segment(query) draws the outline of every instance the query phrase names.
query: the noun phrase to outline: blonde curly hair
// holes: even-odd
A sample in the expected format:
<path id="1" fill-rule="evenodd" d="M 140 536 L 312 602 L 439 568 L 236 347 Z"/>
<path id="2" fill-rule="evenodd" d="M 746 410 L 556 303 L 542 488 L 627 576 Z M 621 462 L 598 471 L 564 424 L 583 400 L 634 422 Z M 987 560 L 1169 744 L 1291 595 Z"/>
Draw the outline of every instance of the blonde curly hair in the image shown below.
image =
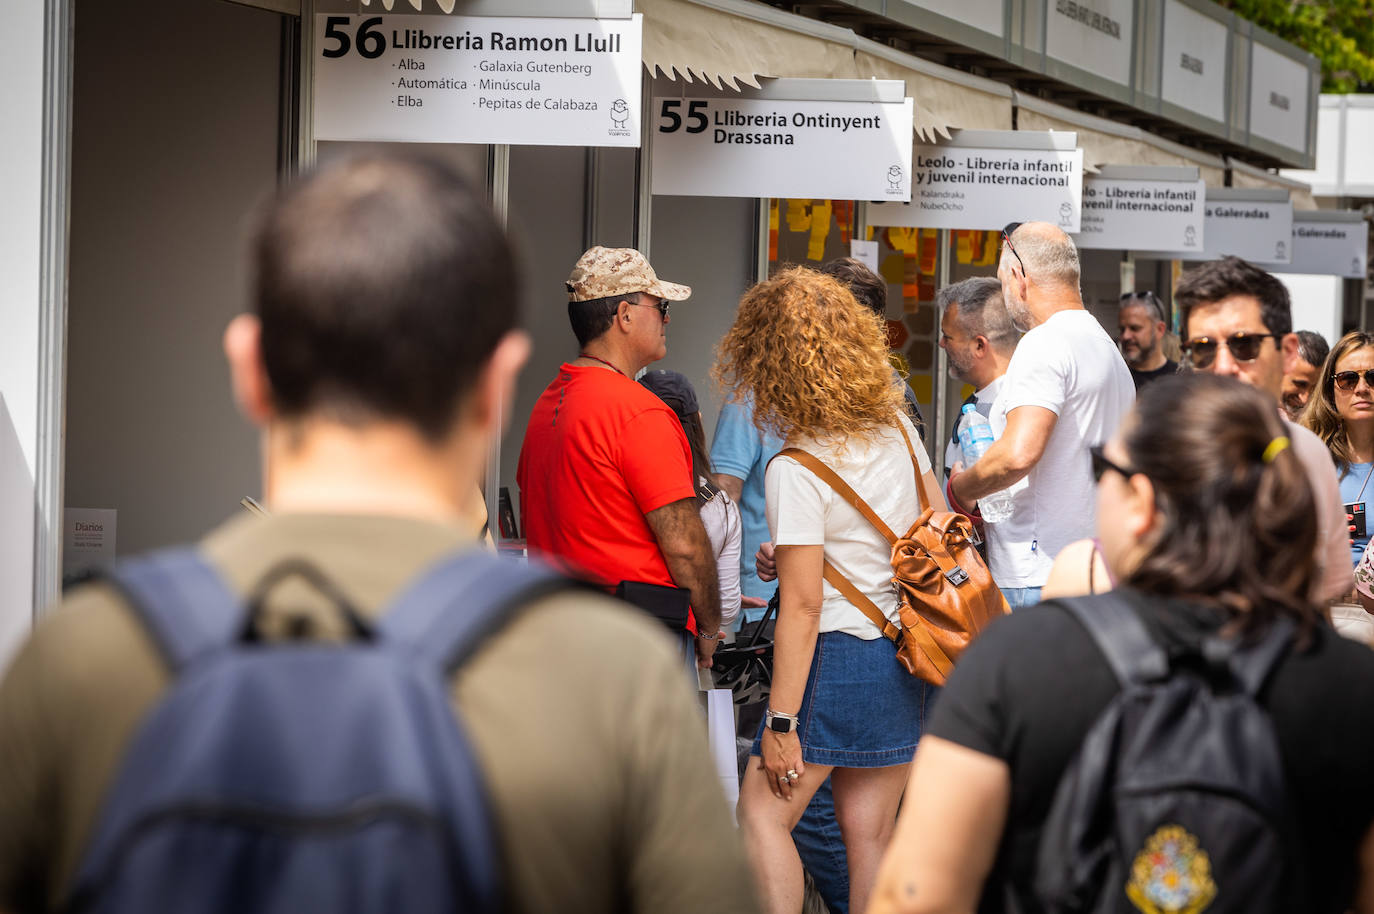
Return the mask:
<path id="1" fill-rule="evenodd" d="M 753 423 L 762 430 L 771 429 L 785 437 L 798 432 L 818 438 L 841 440 L 851 437 L 863 437 L 898 424 L 904 398 L 889 361 L 884 321 L 857 301 L 849 290 L 836 279 L 804 267 L 791 267 L 750 288 L 741 300 L 735 323 L 719 344 L 713 376 L 732 400 L 753 397 Z"/>

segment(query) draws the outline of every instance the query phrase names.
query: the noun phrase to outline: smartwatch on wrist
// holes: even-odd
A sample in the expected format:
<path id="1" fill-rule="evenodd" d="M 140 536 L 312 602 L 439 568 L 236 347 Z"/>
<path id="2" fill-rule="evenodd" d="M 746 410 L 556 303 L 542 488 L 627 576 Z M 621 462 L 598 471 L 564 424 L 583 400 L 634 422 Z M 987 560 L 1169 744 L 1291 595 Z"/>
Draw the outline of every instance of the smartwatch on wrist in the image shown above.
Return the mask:
<path id="1" fill-rule="evenodd" d="M 795 715 L 768 710 L 765 715 L 765 727 L 777 733 L 792 733 L 798 728 L 799 718 Z"/>

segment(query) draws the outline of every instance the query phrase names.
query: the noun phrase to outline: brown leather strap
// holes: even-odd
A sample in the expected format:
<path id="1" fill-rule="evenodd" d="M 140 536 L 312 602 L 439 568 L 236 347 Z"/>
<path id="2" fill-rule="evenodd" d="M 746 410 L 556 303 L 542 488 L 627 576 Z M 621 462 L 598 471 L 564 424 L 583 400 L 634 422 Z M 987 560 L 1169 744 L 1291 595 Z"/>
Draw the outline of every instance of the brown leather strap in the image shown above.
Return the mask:
<path id="1" fill-rule="evenodd" d="M 886 618 L 875 604 L 832 565 L 829 561 L 824 560 L 824 579 L 877 626 L 884 636 L 895 643 L 900 636 L 901 629 L 890 620 Z"/>
<path id="2" fill-rule="evenodd" d="M 919 508 L 922 512 L 927 508 L 935 508 L 936 502 L 928 489 L 925 476 L 921 470 L 910 437 L 899 420 L 897 427 L 906 445 L 913 467 Z"/>
<path id="3" fill-rule="evenodd" d="M 838 494 L 857 510 L 885 537 L 890 544 L 895 544 L 897 536 L 860 496 L 837 474 L 828 465 L 809 453 L 798 448 L 788 447 L 779 452 L 779 456 L 786 456 L 796 460 L 829 485 Z"/>
<path id="4" fill-rule="evenodd" d="M 906 629 L 907 633 L 914 638 L 917 644 L 940 673 L 942 677 L 948 677 L 953 668 L 953 663 L 929 633 L 924 628 L 923 621 L 918 615 L 918 624 Z"/>
<path id="5" fill-rule="evenodd" d="M 904 630 L 883 615 L 877 606 L 826 560 L 824 564 L 824 578 L 852 604 L 876 625 L 887 639 L 896 644 Z M 905 630 L 913 639 L 940 673 L 947 678 L 954 664 L 935 640 L 924 628 L 918 614 L 917 624 Z"/>
<path id="6" fill-rule="evenodd" d="M 857 510 L 893 545 L 898 541 L 896 535 L 838 474 L 812 454 L 797 448 L 784 448 L 778 455 L 791 457 L 814 473 Z M 824 563 L 823 578 L 878 627 L 884 636 L 894 643 L 898 642 L 903 630 L 886 617 L 875 604 L 826 559 Z M 931 635 L 923 629 L 918 615 L 918 624 L 906 630 L 942 675 L 947 677 L 954 665 Z M 915 471 L 919 504 L 924 496 L 923 477 L 909 437 L 899 423 L 898 427 L 905 441 Z M 921 503 L 921 514 L 925 513 L 927 506 Z M 952 563 L 952 558 L 946 552 L 944 557 Z"/>

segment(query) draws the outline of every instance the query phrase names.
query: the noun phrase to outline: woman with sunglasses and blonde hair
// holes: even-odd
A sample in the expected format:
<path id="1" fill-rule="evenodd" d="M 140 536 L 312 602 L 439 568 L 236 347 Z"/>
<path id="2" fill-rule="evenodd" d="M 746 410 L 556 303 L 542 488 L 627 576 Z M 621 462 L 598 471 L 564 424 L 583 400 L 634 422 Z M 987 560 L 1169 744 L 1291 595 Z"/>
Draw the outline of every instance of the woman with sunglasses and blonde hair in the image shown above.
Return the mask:
<path id="1" fill-rule="evenodd" d="M 897 618 L 889 541 L 850 503 L 786 449 L 768 465 L 765 476 L 766 513 L 774 544 L 779 597 L 769 709 L 747 765 L 740 793 L 739 820 L 766 912 L 793 914 L 802 907 L 803 871 L 791 833 L 819 785 L 830 776 L 837 820 L 844 840 L 849 876 L 849 911 L 864 912 L 880 858 L 893 827 L 909 764 L 937 689 L 907 673 L 890 642 L 866 611 Z M 917 473 L 937 512 L 947 510 L 916 430 L 903 411 L 903 394 L 893 378 L 883 322 L 836 279 L 804 268 L 792 268 L 754 286 L 742 298 L 734 325 L 721 342 L 715 374 L 732 397 L 752 397 L 754 422 L 829 467 L 893 530 L 907 531 L 921 512 Z"/>
<path id="2" fill-rule="evenodd" d="M 1341 338 L 1329 353 L 1319 373 L 1319 384 L 1299 420 L 1327 444 L 1338 471 L 1341 495 L 1352 527 L 1351 536 L 1352 564 L 1359 562 L 1369 541 L 1369 531 L 1365 519 L 1365 504 L 1374 500 L 1374 486 L 1370 483 L 1374 472 L 1374 335 L 1353 330 Z"/>

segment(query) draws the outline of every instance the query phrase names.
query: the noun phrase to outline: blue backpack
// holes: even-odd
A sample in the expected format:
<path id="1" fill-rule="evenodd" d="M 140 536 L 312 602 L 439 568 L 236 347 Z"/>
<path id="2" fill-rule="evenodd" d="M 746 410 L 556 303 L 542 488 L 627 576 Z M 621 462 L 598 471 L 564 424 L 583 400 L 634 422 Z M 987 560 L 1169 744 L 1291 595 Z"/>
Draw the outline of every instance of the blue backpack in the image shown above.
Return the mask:
<path id="1" fill-rule="evenodd" d="M 496 911 L 500 906 L 500 862 L 481 769 L 450 703 L 450 674 L 523 605 L 571 583 L 542 566 L 517 564 L 480 551 L 445 560 L 415 583 L 371 626 L 339 600 L 354 637 L 342 643 L 304 640 L 257 641 L 254 604 L 237 598 L 193 549 L 178 549 L 123 564 L 111 575 L 166 659 L 175 679 L 131 741 L 80 864 L 70 907 L 77 911 L 257 914 Z M 272 579 L 296 572 L 327 591 L 332 590 L 311 566 L 295 564 L 274 569 Z"/>

